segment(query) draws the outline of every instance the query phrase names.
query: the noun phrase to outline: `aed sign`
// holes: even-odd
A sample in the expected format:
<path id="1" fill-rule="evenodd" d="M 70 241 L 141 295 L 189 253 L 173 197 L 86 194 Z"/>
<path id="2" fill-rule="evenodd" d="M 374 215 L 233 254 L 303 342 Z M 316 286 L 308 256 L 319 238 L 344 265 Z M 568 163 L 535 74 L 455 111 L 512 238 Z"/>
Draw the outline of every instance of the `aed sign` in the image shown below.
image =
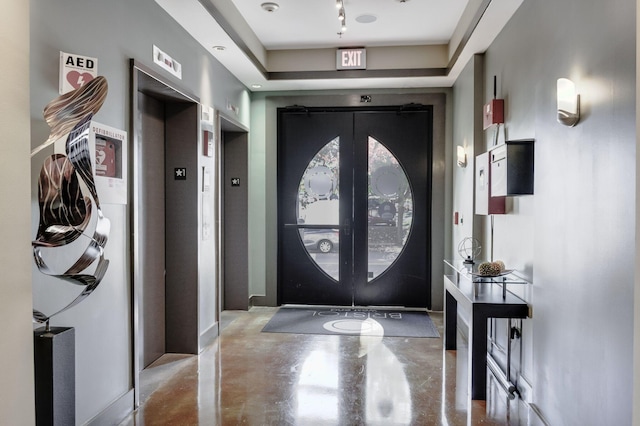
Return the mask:
<path id="1" fill-rule="evenodd" d="M 362 70 L 366 69 L 366 48 L 354 48 L 352 49 L 338 49 L 336 52 L 336 70 Z"/>
<path id="2" fill-rule="evenodd" d="M 86 84 L 97 76 L 97 71 L 98 59 L 94 58 L 67 53 L 60 51 L 60 65 L 59 88 L 59 93 L 63 94 L 79 88 Z"/>

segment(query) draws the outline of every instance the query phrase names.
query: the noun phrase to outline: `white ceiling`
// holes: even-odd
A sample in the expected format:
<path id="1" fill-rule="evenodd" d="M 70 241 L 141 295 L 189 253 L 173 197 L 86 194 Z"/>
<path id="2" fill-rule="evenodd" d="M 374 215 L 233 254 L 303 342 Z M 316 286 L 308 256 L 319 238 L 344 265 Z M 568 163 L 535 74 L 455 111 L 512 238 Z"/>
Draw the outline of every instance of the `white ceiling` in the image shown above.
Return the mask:
<path id="1" fill-rule="evenodd" d="M 341 37 L 337 34 L 340 30 L 335 0 L 274 0 L 280 7 L 274 12 L 265 12 L 261 6 L 264 0 L 155 0 L 160 5 L 236 77 L 252 91 L 401 88 L 450 87 L 473 54 L 484 52 L 524 0 L 344 0 L 348 31 Z M 273 50 L 351 47 L 402 46 L 449 44 L 449 56 L 454 58 L 449 64 L 446 75 L 429 77 L 341 78 L 309 78 L 278 80 L 270 78 L 266 63 L 268 52 Z M 358 23 L 355 18 L 364 14 L 376 16 L 376 22 L 366 24 Z M 457 56 L 452 54 L 461 39 L 463 43 Z M 214 50 L 213 46 L 225 46 L 225 51 Z M 482 13 L 468 13 L 480 7 Z M 471 24 L 473 15 L 477 17 L 475 26 Z"/>
<path id="2" fill-rule="evenodd" d="M 337 35 L 341 28 L 338 18 L 338 10 L 335 6 L 335 0 L 274 0 L 280 7 L 274 12 L 266 12 L 261 6 L 264 0 L 231 0 L 266 49 L 276 49 L 322 48 L 352 46 L 390 46 L 436 44 L 447 44 L 469 0 L 406 0 L 402 3 L 398 0 L 344 0 L 347 30 L 342 36 Z M 355 19 L 363 15 L 375 16 L 376 21 L 371 23 L 360 23 Z"/>

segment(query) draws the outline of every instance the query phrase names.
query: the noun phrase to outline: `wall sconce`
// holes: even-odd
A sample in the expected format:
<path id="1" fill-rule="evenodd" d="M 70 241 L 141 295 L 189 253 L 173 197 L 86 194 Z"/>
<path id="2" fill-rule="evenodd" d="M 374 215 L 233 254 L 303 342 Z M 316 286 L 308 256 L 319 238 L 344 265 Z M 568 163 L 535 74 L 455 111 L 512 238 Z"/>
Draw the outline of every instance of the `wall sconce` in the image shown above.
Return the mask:
<path id="1" fill-rule="evenodd" d="M 463 146 L 457 146 L 457 165 L 462 168 L 465 168 L 467 164 L 466 155 L 466 154 L 465 150 Z"/>
<path id="2" fill-rule="evenodd" d="M 572 127 L 576 125 L 580 118 L 580 98 L 576 91 L 575 84 L 571 80 L 564 78 L 557 79 L 557 118 L 559 123 Z"/>

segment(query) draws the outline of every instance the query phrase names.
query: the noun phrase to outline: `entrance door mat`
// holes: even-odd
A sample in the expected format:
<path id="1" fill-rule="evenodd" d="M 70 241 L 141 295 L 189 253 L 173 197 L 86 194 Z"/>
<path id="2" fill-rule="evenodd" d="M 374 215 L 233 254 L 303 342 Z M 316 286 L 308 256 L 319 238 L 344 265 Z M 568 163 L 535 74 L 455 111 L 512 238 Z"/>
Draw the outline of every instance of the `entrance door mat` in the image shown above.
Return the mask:
<path id="1" fill-rule="evenodd" d="M 312 334 L 335 335 L 408 337 L 431 338 L 440 337 L 436 327 L 426 311 L 411 311 L 405 310 L 340 307 L 281 307 L 264 327 L 261 332 L 304 334 Z"/>

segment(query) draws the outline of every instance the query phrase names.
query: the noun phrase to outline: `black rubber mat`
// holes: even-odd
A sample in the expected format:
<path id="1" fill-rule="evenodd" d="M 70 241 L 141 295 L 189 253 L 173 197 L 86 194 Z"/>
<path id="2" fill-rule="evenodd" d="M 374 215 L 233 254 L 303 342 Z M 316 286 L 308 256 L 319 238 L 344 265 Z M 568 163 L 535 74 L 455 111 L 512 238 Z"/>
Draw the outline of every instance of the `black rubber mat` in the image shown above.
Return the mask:
<path id="1" fill-rule="evenodd" d="M 337 307 L 281 307 L 261 331 L 263 332 L 305 334 L 318 334 L 333 335 L 409 337 L 432 338 L 440 337 L 437 329 L 426 311 L 363 308 Z"/>

